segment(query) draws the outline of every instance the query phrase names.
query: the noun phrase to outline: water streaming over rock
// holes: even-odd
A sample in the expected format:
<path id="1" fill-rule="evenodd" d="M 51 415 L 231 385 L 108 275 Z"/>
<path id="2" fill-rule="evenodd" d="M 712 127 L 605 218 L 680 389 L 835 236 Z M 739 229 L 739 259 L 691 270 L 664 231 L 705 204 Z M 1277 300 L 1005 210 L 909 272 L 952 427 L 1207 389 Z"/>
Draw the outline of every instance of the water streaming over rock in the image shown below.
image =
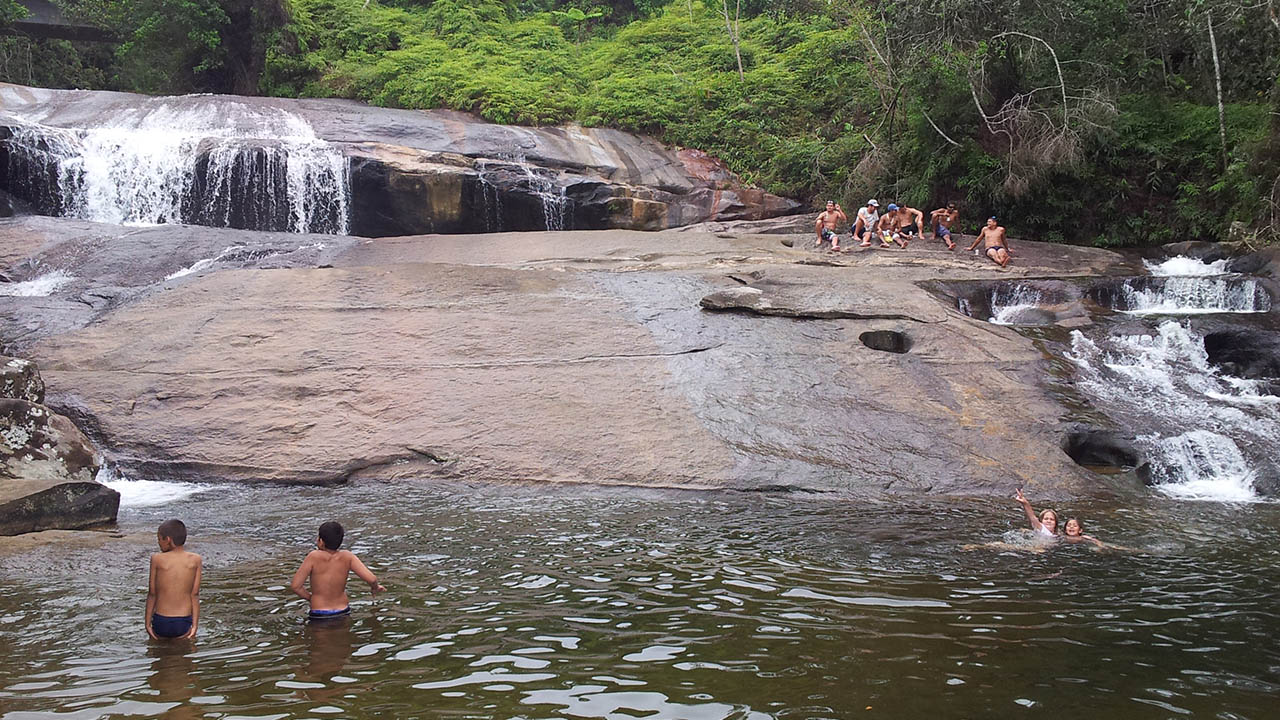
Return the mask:
<path id="1" fill-rule="evenodd" d="M 1270 297 L 1255 279 L 1223 276 L 1169 276 L 1158 282 L 1153 282 L 1137 279 L 1125 283 L 1114 297 L 1114 309 L 1137 315 L 1155 314 L 1180 315 L 1219 313 L 1249 313 L 1266 312 L 1271 309 Z"/>
<path id="2" fill-rule="evenodd" d="M 572 201 L 567 197 L 566 189 L 558 180 L 554 172 L 530 165 L 525 156 L 514 154 L 499 161 L 483 161 L 478 164 L 485 228 L 492 232 L 530 230 L 557 231 L 571 229 Z M 519 221 L 513 222 L 510 213 L 523 218 L 530 211 L 536 213 L 541 210 L 541 227 L 524 227 Z M 515 201 L 522 197 L 532 200 L 534 206 L 522 212 Z"/>
<path id="3" fill-rule="evenodd" d="M 319 139 L 305 120 L 286 111 L 255 109 L 230 101 L 220 102 L 214 113 L 209 108 L 161 98 L 90 127 L 70 129 L 53 127 L 31 121 L 13 123 L 5 147 L 9 187 L 18 189 L 42 212 L 109 223 L 139 225 L 185 223 L 259 230 L 347 234 L 349 221 L 350 183 L 347 160 L 337 148 Z"/>
<path id="4" fill-rule="evenodd" d="M 992 291 L 991 302 L 992 315 L 989 321 L 996 324 L 1007 325 L 1023 324 L 1020 321 L 1027 311 L 1036 309 L 1047 303 L 1045 296 L 1038 288 L 1021 284 L 1003 284 L 998 286 Z"/>
<path id="5" fill-rule="evenodd" d="M 1272 466 L 1280 431 L 1280 397 L 1268 394 L 1262 382 L 1225 375 L 1209 362 L 1202 335 L 1177 322 L 1165 321 L 1151 334 L 1114 335 L 1097 341 L 1074 331 L 1069 358 L 1079 367 L 1078 385 L 1097 400 L 1101 408 L 1123 425 L 1155 430 L 1138 438 L 1151 464 L 1151 481 L 1161 490 L 1179 497 L 1225 500 L 1256 499 L 1253 480 L 1260 467 Z"/>

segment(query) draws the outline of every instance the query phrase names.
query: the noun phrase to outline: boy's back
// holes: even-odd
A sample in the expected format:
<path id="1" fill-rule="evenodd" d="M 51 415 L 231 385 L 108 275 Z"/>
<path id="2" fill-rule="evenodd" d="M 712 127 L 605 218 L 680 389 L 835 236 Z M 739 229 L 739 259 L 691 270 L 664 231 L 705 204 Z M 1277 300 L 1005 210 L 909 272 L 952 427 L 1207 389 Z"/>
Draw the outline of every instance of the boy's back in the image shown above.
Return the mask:
<path id="1" fill-rule="evenodd" d="M 376 576 L 351 552 L 339 549 L 345 534 L 340 524 L 330 521 L 321 525 L 316 542 L 317 549 L 309 552 L 291 582 L 290 589 L 296 594 L 309 601 L 311 618 L 325 618 L 349 613 L 349 599 L 346 592 L 347 575 L 352 572 L 369 584 L 373 594 L 386 590 L 378 582 Z M 309 580 L 310 590 L 305 587 Z"/>
<path id="2" fill-rule="evenodd" d="M 196 576 L 202 565 L 202 558 L 197 554 L 189 552 L 182 548 L 176 548 L 167 552 L 155 553 L 151 557 L 156 595 L 154 612 L 159 615 L 172 616 L 186 616 L 192 614 L 192 591 L 195 586 Z"/>
<path id="3" fill-rule="evenodd" d="M 346 582 L 354 564 L 361 562 L 348 550 L 331 551 L 318 549 L 310 552 L 304 561 L 303 569 L 309 568 L 310 588 L 311 593 L 310 602 L 312 610 L 338 610 L 349 606 L 349 599 L 346 593 Z"/>
<path id="4" fill-rule="evenodd" d="M 195 637 L 199 620 L 199 594 L 202 575 L 202 558 L 197 554 L 186 551 L 184 547 L 187 535 L 185 524 L 175 519 L 162 523 L 157 532 L 157 542 L 162 552 L 151 555 L 145 616 L 145 623 L 148 634 L 154 638 Z"/>

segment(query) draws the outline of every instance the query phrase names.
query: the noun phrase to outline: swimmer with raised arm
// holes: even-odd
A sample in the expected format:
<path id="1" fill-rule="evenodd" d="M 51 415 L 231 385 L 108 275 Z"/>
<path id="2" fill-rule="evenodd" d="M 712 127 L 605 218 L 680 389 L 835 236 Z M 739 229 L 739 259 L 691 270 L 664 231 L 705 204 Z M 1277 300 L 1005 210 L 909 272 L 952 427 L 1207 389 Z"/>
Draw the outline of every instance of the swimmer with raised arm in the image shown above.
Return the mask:
<path id="1" fill-rule="evenodd" d="M 308 554 L 292 580 L 290 589 L 310 603 L 309 620 L 320 620 L 342 617 L 350 614 L 349 600 L 346 591 L 346 585 L 349 573 L 353 572 L 368 584 L 373 595 L 386 590 L 379 582 L 376 577 L 359 558 L 349 551 L 339 549 L 344 537 L 344 530 L 339 523 L 331 521 L 321 524 L 316 541 L 316 549 Z M 309 579 L 310 591 L 305 586 Z"/>
<path id="2" fill-rule="evenodd" d="M 1018 488 L 1015 495 L 1016 501 L 1021 504 L 1033 530 L 1049 537 L 1057 537 L 1058 516 L 1054 510 L 1046 508 L 1037 515 L 1029 502 L 1024 496 L 1020 488 Z"/>

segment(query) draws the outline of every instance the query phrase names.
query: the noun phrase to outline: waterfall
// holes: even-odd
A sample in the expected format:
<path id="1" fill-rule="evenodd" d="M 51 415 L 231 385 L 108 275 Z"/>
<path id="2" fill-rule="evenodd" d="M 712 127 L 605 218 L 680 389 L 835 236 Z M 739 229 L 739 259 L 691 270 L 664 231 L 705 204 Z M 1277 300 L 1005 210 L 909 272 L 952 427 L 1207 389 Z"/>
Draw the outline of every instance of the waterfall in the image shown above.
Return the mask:
<path id="1" fill-rule="evenodd" d="M 1224 375 L 1209 362 L 1202 337 L 1176 321 L 1161 322 L 1155 335 L 1125 335 L 1108 337 L 1097 343 L 1076 330 L 1072 335 L 1072 348 L 1067 356 L 1078 368 L 1078 387 L 1093 397 L 1099 406 L 1120 423 L 1152 429 L 1156 431 L 1139 439 L 1152 467 L 1152 480 L 1163 492 L 1180 497 L 1225 500 L 1253 499 L 1251 462 L 1271 462 L 1280 433 L 1280 397 L 1266 394 L 1263 382 Z"/>
<path id="2" fill-rule="evenodd" d="M 1180 315 L 1214 313 L 1249 313 L 1266 312 L 1271 309 L 1270 297 L 1256 280 L 1233 277 L 1207 276 L 1176 276 L 1165 278 L 1162 282 L 1144 285 L 1132 280 L 1123 286 L 1116 298 L 1116 309 L 1136 315 L 1155 314 Z"/>
<path id="3" fill-rule="evenodd" d="M 303 118 L 283 111 L 254 110 L 233 101 L 210 106 L 156 99 L 144 109 L 129 110 L 94 127 L 65 129 L 27 121 L 13 122 L 7 144 L 9 187 L 26 196 L 43 212 L 114 224 L 141 225 L 184 223 L 273 231 L 347 234 L 350 199 L 350 178 L 346 159 L 337 148 L 319 139 Z"/>
<path id="4" fill-rule="evenodd" d="M 1253 483 L 1254 474 L 1234 441 L 1222 435 L 1204 430 L 1195 430 L 1177 436 L 1149 439 L 1154 448 L 1150 458 L 1152 483 L 1160 490 L 1170 496 L 1185 499 L 1202 499 L 1224 501 L 1248 501 L 1256 499 Z"/>
<path id="5" fill-rule="evenodd" d="M 1003 284 L 998 286 L 993 290 L 990 301 L 992 316 L 989 321 L 994 324 L 1009 325 L 1019 324 L 1019 318 L 1025 311 L 1039 308 L 1047 303 L 1042 292 L 1036 288 L 1020 284 Z"/>

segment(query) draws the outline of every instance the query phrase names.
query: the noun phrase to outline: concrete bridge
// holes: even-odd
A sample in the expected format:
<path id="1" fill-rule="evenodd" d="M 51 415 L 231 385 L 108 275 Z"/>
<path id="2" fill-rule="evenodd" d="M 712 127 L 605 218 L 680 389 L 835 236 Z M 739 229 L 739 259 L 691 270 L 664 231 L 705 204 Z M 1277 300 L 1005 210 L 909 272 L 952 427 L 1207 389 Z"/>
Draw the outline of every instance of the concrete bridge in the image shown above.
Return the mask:
<path id="1" fill-rule="evenodd" d="M 28 10 L 28 16 L 7 25 L 0 26 L 0 35 L 10 35 L 78 41 L 120 42 L 112 33 L 102 28 L 79 24 L 66 19 L 59 8 L 48 0 L 17 0 L 20 4 Z"/>

